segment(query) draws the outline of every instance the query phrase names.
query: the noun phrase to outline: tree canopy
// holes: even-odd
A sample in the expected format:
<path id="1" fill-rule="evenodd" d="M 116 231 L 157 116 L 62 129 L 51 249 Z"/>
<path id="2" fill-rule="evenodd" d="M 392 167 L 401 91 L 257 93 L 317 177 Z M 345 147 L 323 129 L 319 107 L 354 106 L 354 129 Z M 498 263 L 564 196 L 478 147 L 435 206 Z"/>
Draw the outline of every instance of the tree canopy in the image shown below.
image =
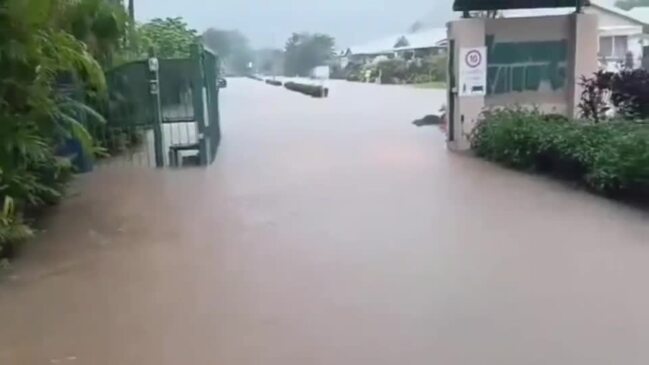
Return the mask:
<path id="1" fill-rule="evenodd" d="M 202 34 L 203 43 L 209 48 L 217 52 L 227 73 L 244 74 L 248 72 L 248 64 L 253 61 L 253 52 L 250 47 L 248 39 L 240 32 L 236 30 L 222 30 L 211 28 Z"/>
<path id="2" fill-rule="evenodd" d="M 614 4 L 618 7 L 625 10 L 629 10 L 635 7 L 645 6 L 649 6 L 649 0 L 619 0 Z"/>
<path id="3" fill-rule="evenodd" d="M 198 41 L 197 31 L 188 27 L 187 23 L 180 17 L 166 19 L 156 18 L 142 25 L 138 29 L 138 37 L 141 51 L 145 52 L 150 47 L 154 48 L 158 57 L 163 58 L 174 58 L 185 57 L 189 55 L 190 46 Z"/>
<path id="4" fill-rule="evenodd" d="M 286 41 L 285 54 L 285 61 L 284 65 L 286 74 L 291 75 L 307 76 L 313 68 L 327 63 L 332 59 L 334 52 L 335 41 L 333 37 L 325 34 L 295 33 Z"/>
<path id="5" fill-rule="evenodd" d="M 57 26 L 69 33 L 86 44 L 91 54 L 104 65 L 111 65 L 113 57 L 120 47 L 129 23 L 129 18 L 121 1 L 117 0 L 110 1 L 102 0 L 80 0 L 63 2 L 64 6 L 59 6 L 60 13 L 53 19 L 58 22 Z"/>

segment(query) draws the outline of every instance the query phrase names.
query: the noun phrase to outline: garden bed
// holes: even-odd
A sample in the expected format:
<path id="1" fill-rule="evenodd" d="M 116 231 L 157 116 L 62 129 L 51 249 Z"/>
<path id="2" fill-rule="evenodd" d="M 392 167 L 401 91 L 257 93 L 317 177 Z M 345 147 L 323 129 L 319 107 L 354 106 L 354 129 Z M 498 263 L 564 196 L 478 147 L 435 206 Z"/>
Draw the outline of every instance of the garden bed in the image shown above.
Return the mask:
<path id="1" fill-rule="evenodd" d="M 472 147 L 478 156 L 518 169 L 543 172 L 565 179 L 576 181 L 594 192 L 611 197 L 628 198 L 645 201 L 649 196 L 649 123 L 634 121 L 611 121 L 595 123 L 589 121 L 571 120 L 559 116 L 543 115 L 537 112 L 505 110 L 487 113 L 471 135 Z"/>

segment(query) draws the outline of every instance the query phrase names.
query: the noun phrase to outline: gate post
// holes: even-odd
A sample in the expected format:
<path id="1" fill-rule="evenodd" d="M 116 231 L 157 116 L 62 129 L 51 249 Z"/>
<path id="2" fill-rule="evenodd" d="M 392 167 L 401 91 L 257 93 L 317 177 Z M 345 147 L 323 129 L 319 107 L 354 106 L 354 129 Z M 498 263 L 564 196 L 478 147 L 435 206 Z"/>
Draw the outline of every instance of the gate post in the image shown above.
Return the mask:
<path id="1" fill-rule="evenodd" d="M 162 134 L 162 115 L 160 95 L 159 72 L 159 62 L 155 55 L 153 48 L 152 47 L 149 51 L 148 69 L 149 71 L 149 81 L 151 102 L 153 107 L 153 126 L 155 159 L 156 167 L 160 168 L 164 167 L 163 135 Z"/>
<path id="2" fill-rule="evenodd" d="M 198 44 L 192 44 L 190 50 L 190 57 L 192 64 L 193 75 L 192 76 L 192 93 L 194 117 L 197 123 L 199 150 L 199 157 L 201 166 L 206 166 L 209 164 L 208 159 L 208 151 L 209 145 L 206 134 L 206 109 L 204 103 L 205 84 L 203 75 L 204 71 L 203 69 L 202 50 Z"/>
<path id="3" fill-rule="evenodd" d="M 462 151 L 470 149 L 469 136 L 479 119 L 485 105 L 487 70 L 486 37 L 486 23 L 484 18 L 473 18 L 469 19 L 461 19 L 449 22 L 447 26 L 448 36 L 451 41 L 453 54 L 449 55 L 451 76 L 454 76 L 447 88 L 449 98 L 447 108 L 454 108 L 447 111 L 450 137 L 447 141 L 447 145 L 451 150 Z M 480 55 L 474 58 L 468 58 L 472 54 Z M 474 59 L 476 63 L 472 64 Z"/>

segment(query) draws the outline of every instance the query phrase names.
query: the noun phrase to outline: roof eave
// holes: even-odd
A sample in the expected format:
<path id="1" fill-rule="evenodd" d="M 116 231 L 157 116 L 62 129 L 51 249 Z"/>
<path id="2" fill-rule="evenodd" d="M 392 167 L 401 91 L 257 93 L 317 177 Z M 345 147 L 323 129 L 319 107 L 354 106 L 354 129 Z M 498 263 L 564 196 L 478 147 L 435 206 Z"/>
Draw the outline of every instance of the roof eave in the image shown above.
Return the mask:
<path id="1" fill-rule="evenodd" d="M 591 0 L 454 0 L 453 11 L 483 11 L 496 10 L 519 9 L 549 8 L 568 7 L 577 7 L 579 1 L 581 1 L 581 5 L 589 5 Z"/>

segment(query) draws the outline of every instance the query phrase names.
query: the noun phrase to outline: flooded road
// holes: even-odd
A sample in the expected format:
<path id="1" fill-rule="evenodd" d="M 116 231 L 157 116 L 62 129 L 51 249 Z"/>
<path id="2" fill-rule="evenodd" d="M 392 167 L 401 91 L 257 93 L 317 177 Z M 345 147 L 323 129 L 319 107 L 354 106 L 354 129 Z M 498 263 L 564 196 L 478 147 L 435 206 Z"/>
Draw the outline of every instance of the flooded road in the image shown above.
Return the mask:
<path id="1" fill-rule="evenodd" d="M 46 230 L 0 282 L 0 364 L 178 365 L 183 364 L 246 365 L 475 365 L 611 365 L 646 365 L 649 361 L 649 296 L 645 287 L 649 273 L 649 218 L 646 214 L 538 177 L 512 172 L 478 160 L 446 153 L 442 135 L 434 128 L 414 128 L 409 122 L 437 110 L 443 99 L 443 92 L 395 87 L 333 83 L 330 99 L 318 100 L 250 80 L 232 80 L 221 98 L 224 140 L 216 163 L 208 170 L 156 171 L 106 168 L 78 180 L 71 197 L 44 220 Z"/>

